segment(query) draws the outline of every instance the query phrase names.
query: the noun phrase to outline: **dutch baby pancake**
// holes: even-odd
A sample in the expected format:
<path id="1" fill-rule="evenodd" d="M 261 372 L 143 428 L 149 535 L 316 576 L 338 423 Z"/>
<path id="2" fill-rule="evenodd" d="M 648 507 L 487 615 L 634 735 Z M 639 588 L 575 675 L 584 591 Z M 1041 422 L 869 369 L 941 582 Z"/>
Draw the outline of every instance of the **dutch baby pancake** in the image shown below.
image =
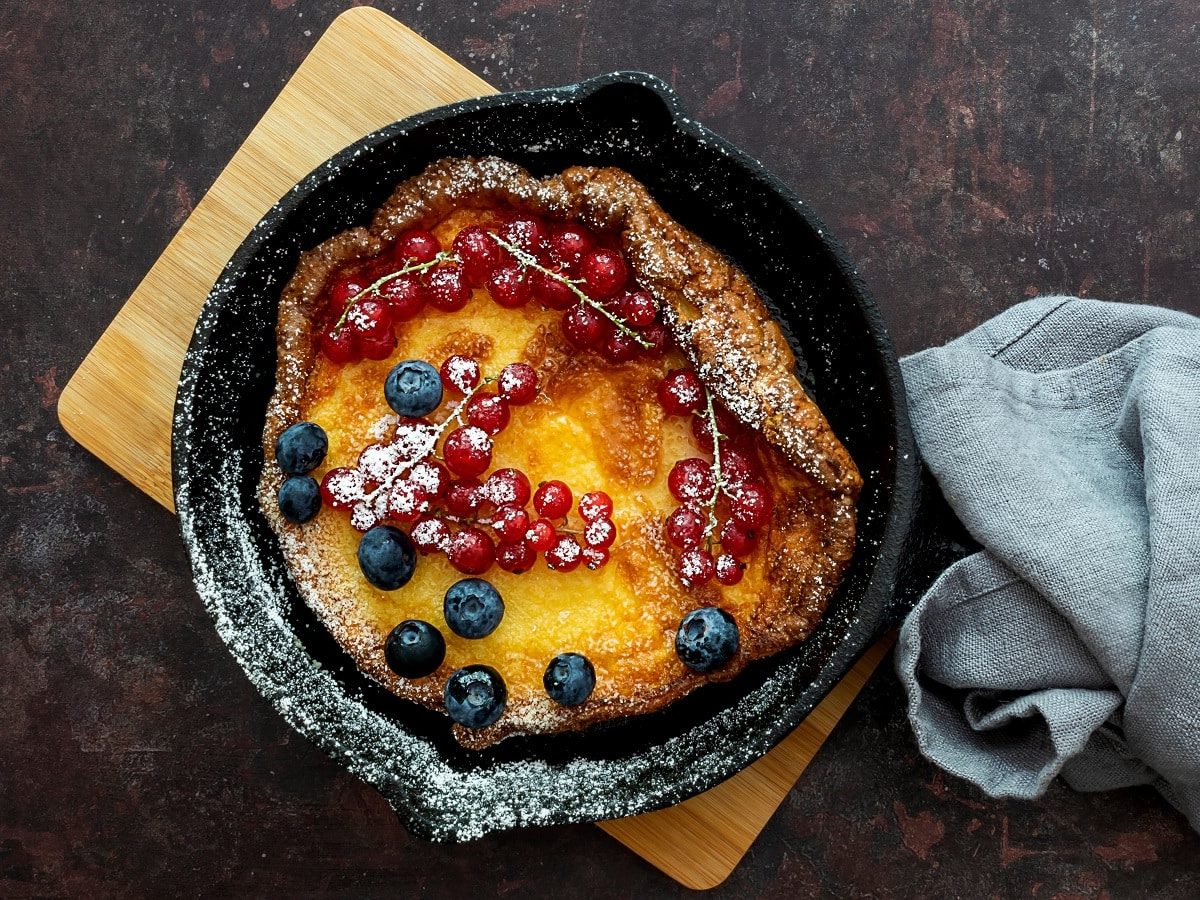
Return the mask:
<path id="1" fill-rule="evenodd" d="M 852 557 L 860 476 L 851 458 L 795 376 L 795 359 L 779 327 L 744 274 L 714 249 L 671 219 L 638 181 L 620 169 L 576 167 L 542 180 L 498 158 L 442 160 L 398 186 L 367 227 L 351 228 L 303 254 L 279 301 L 277 384 L 267 412 L 260 501 L 301 595 L 362 670 L 402 697 L 447 712 L 461 744 L 482 748 L 511 735 L 558 732 L 661 708 L 708 681 L 729 679 L 751 661 L 789 648 L 812 633 Z"/>

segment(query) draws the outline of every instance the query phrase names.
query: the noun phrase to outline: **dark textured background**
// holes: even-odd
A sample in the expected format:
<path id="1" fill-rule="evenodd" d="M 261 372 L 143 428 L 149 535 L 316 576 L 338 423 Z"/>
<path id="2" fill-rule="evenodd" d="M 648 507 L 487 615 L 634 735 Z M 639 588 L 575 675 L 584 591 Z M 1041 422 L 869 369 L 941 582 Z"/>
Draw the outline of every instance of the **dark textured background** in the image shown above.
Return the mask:
<path id="1" fill-rule="evenodd" d="M 0 7 L 0 263 L 7 320 L 0 332 L 0 541 L 0 896 L 217 894 L 631 896 L 680 893 L 675 885 L 590 825 L 500 836 L 466 847 L 422 845 L 401 831 L 381 799 L 292 733 L 251 688 L 218 639 L 194 593 L 174 520 L 65 438 L 53 410 L 61 386 L 343 2 L 244 0 L 133 4 L 11 0 Z M 384 7 L 501 89 L 557 84 L 615 68 L 642 68 L 667 78 L 702 120 L 757 156 L 800 191 L 850 246 L 904 353 L 941 342 L 1028 295 L 1057 291 L 1162 304 L 1200 313 L 1197 148 L 1200 144 L 1200 12 L 1193 2 L 994 2 L 958 0 L 761 0 L 755 3 L 420 0 Z M 1200 839 L 1149 789 L 1089 797 L 1055 786 L 1041 803 L 998 802 L 935 770 L 917 755 L 893 673 L 878 673 L 721 894 L 729 896 L 1200 896 Z"/>

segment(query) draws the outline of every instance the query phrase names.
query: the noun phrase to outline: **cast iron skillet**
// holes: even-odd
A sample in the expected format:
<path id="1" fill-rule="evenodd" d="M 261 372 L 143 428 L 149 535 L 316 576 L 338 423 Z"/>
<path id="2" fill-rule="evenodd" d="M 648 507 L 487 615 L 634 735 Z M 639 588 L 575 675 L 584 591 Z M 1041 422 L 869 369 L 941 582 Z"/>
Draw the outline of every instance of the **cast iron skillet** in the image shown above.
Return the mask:
<path id="1" fill-rule="evenodd" d="M 310 174 L 265 216 L 230 261 L 203 308 L 183 367 L 172 439 L 175 500 L 198 589 L 220 633 L 254 684 L 297 729 L 383 793 L 407 828 L 431 839 L 465 840 L 504 828 L 615 818 L 663 807 L 705 790 L 754 761 L 793 729 L 872 642 L 895 622 L 897 583 L 917 508 L 920 476 L 896 358 L 876 308 L 842 249 L 802 200 L 750 158 L 686 116 L 666 84 L 645 74 L 617 73 L 563 88 L 504 94 L 445 107 L 397 123 L 359 141 Z M 800 647 L 754 665 L 730 683 L 705 687 L 660 713 L 593 728 L 581 734 L 510 739 L 485 752 L 463 751 L 451 737 L 446 718 L 396 698 L 363 676 L 296 595 L 276 542 L 256 507 L 265 406 L 274 384 L 276 304 L 300 252 L 349 227 L 366 223 L 396 184 L 443 156 L 497 154 L 544 176 L 574 164 L 617 165 L 639 178 L 669 213 L 735 260 L 772 304 L 802 361 L 799 373 L 865 475 L 854 561 L 818 632 Z"/>

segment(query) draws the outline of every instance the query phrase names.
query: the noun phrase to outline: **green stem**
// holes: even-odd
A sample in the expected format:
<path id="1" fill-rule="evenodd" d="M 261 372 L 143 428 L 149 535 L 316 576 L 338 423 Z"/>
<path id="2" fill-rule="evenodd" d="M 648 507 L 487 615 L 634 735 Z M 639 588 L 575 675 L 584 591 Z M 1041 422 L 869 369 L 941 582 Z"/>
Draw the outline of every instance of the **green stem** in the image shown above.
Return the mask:
<path id="1" fill-rule="evenodd" d="M 331 332 L 336 336 L 344 324 L 350 310 L 362 297 L 375 293 L 386 283 L 406 274 L 423 272 L 443 262 L 452 261 L 457 261 L 457 257 L 450 253 L 439 251 L 434 258 L 424 263 L 416 263 L 408 264 L 396 271 L 383 276 L 348 299 L 344 309 Z"/>
<path id="2" fill-rule="evenodd" d="M 439 425 L 429 445 L 429 449 L 425 454 L 412 459 L 402 460 L 389 479 L 382 483 L 373 491 L 364 497 L 364 502 L 371 502 L 382 491 L 390 491 L 395 482 L 411 468 L 430 456 L 438 459 L 437 448 L 446 430 L 452 423 L 457 422 L 461 425 L 465 424 L 461 414 L 470 398 L 483 387 L 496 381 L 496 377 L 484 377 L 479 384 L 467 391 L 452 413 Z"/>
<path id="3" fill-rule="evenodd" d="M 705 531 L 705 539 L 710 541 L 712 533 L 718 524 L 715 511 L 718 500 L 725 487 L 720 448 L 721 440 L 725 436 L 718 431 L 712 394 L 710 389 L 706 394 L 706 414 L 713 439 L 713 463 L 712 467 L 714 483 L 713 492 L 708 502 L 708 520 Z"/>
<path id="4" fill-rule="evenodd" d="M 590 306 L 610 320 L 616 328 L 644 348 L 650 348 L 654 345 L 644 338 L 601 304 L 584 293 L 575 282 L 564 275 L 539 264 L 533 255 L 519 248 L 492 232 L 487 233 L 502 247 L 511 253 L 524 268 L 532 268 L 568 287 L 579 299 L 581 303 Z"/>

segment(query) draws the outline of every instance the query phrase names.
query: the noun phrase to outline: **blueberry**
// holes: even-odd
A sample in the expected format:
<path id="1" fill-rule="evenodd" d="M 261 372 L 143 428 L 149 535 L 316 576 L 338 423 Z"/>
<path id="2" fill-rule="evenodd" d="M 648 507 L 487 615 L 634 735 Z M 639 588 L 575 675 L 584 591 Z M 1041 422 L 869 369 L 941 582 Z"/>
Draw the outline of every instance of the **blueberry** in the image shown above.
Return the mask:
<path id="1" fill-rule="evenodd" d="M 739 634 L 737 624 L 729 613 L 715 607 L 702 607 L 691 612 L 684 617 L 677 632 L 675 646 L 677 655 L 686 666 L 698 672 L 709 672 L 722 666 L 735 656 L 739 647 Z"/>
<path id="2" fill-rule="evenodd" d="M 435 672 L 444 660 L 446 651 L 445 641 L 439 630 L 430 623 L 420 620 L 405 620 L 393 629 L 385 643 L 385 658 L 392 671 L 404 678 L 420 678 Z"/>
<path id="3" fill-rule="evenodd" d="M 483 638 L 495 630 L 504 615 L 504 604 L 501 596 L 493 584 L 478 578 L 466 578 L 455 583 L 446 592 L 444 600 L 444 617 L 451 630 L 461 637 L 474 639 Z"/>
<path id="4" fill-rule="evenodd" d="M 290 474 L 305 474 L 317 467 L 325 457 L 328 447 L 328 441 L 325 431 L 318 425 L 311 422 L 300 422 L 289 427 L 279 435 L 275 447 L 276 460 L 283 472 Z"/>
<path id="5" fill-rule="evenodd" d="M 566 706 L 574 706 L 583 703 L 591 694 L 595 685 L 595 674 L 594 667 L 586 657 L 580 654 L 570 652 L 560 654 L 551 661 L 543 675 L 543 683 L 548 696 L 557 703 Z"/>
<path id="6" fill-rule="evenodd" d="M 503 713 L 506 705 L 507 693 L 506 685 L 498 672 L 488 665 L 472 665 L 457 670 L 449 677 L 444 690 L 444 700 L 447 712 L 453 721 L 468 728 L 483 728 L 497 721 Z"/>
<path id="7" fill-rule="evenodd" d="M 399 363 L 389 372 L 384 385 L 385 397 L 388 403 L 399 415 L 407 417 L 423 417 L 434 411 L 441 404 L 443 389 L 438 370 L 423 360 L 408 360 Z"/>
<path id="8" fill-rule="evenodd" d="M 376 525 L 366 532 L 360 540 L 357 553 L 358 562 L 364 575 L 371 584 L 383 590 L 393 590 L 402 586 L 411 579 L 416 563 L 416 554 L 414 546 L 408 535 L 399 529 L 388 525 Z"/>
<path id="9" fill-rule="evenodd" d="M 292 475 L 287 478 L 280 487 L 278 494 L 278 502 L 280 511 L 287 520 L 299 524 L 306 523 L 316 516 L 321 507 L 322 500 L 318 482 L 309 475 Z"/>

